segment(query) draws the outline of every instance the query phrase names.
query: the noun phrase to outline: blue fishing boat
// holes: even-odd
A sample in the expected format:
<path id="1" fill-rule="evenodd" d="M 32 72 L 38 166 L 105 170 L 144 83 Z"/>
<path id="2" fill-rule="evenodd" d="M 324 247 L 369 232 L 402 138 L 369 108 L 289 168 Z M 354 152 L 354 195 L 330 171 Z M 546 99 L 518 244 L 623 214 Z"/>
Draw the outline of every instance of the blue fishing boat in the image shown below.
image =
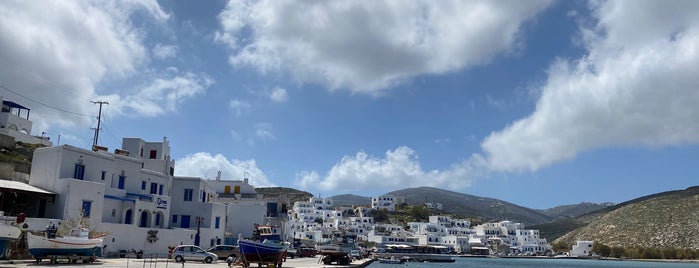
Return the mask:
<path id="1" fill-rule="evenodd" d="M 267 242 L 261 242 L 239 238 L 238 240 L 238 244 L 243 266 L 246 268 L 250 266 L 250 263 L 258 263 L 259 266 L 273 264 L 277 267 L 281 267 L 284 260 L 284 255 L 286 248 L 283 244 L 276 242 L 269 241 Z"/>

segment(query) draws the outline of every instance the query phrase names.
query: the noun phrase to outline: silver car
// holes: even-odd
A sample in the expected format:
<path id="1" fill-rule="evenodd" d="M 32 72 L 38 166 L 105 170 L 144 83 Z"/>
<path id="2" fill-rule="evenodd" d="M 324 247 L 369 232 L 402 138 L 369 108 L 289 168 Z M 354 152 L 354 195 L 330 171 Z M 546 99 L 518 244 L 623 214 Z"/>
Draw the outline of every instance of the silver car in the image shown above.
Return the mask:
<path id="1" fill-rule="evenodd" d="M 183 262 L 188 260 L 201 261 L 207 263 L 211 263 L 217 260 L 218 256 L 214 253 L 208 252 L 201 248 L 197 246 L 193 245 L 180 245 L 175 248 L 172 253 L 173 259 L 174 257 L 175 262 Z"/>

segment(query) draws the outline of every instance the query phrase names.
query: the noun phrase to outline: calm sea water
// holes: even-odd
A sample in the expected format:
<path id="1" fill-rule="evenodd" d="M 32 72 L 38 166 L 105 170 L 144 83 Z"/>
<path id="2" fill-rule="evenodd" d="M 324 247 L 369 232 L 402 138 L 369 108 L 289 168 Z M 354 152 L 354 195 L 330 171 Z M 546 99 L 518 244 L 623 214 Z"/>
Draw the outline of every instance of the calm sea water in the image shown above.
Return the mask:
<path id="1" fill-rule="evenodd" d="M 523 268 L 695 268 L 699 267 L 699 263 L 652 262 L 630 261 L 614 261 L 592 260 L 562 259 L 521 259 L 499 258 L 460 258 L 456 257 L 454 263 L 413 263 L 399 264 L 382 264 L 377 261 L 369 265 L 368 268 L 388 268 L 407 267 L 414 268 L 418 267 L 431 268 L 435 268 L 439 267 L 450 268 L 462 267 L 469 268 L 508 268 L 512 267 Z"/>

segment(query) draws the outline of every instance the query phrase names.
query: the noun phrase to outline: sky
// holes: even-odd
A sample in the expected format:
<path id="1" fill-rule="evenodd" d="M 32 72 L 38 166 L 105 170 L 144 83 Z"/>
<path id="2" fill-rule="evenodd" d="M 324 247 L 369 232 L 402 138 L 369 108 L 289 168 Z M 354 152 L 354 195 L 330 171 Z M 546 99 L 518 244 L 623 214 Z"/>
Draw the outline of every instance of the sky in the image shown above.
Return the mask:
<path id="1" fill-rule="evenodd" d="M 699 7 L 699 1 L 535 1 L 381 1 L 292 1 L 280 0 L 182 1 L 176 0 L 82 1 L 8 1 L 0 1 L 0 96 L 28 107 L 33 125 L 32 134 L 49 136 L 55 145 L 66 144 L 88 149 L 92 144 L 99 106 L 92 102 L 103 101 L 99 145 L 120 149 L 122 137 L 137 137 L 156 142 L 167 136 L 176 165 L 175 175 L 214 179 L 220 169 L 223 179 L 240 180 L 246 176 L 255 187 L 279 186 L 296 188 L 323 197 L 344 194 L 374 196 L 405 188 L 427 186 L 498 199 L 538 209 L 583 202 L 621 202 L 662 191 L 682 189 L 699 184 Z"/>

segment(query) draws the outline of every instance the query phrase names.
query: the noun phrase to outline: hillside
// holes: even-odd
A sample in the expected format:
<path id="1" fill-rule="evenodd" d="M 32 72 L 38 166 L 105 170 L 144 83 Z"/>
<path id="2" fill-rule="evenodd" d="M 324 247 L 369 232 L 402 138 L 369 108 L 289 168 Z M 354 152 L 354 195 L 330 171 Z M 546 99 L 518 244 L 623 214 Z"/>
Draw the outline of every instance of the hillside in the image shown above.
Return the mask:
<path id="1" fill-rule="evenodd" d="M 590 221 L 590 223 L 581 228 L 575 230 L 556 240 L 556 242 L 572 243 L 576 240 L 594 240 L 610 246 L 616 246 L 629 247 L 639 245 L 660 248 L 670 247 L 685 248 L 699 248 L 699 209 L 699 187 L 692 187 L 685 190 L 665 192 L 638 198 L 597 212 L 584 215 L 578 218 L 579 222 Z"/>
<path id="2" fill-rule="evenodd" d="M 613 203 L 598 203 L 582 202 L 582 203 L 570 205 L 564 205 L 539 211 L 545 215 L 553 219 L 565 219 L 573 217 L 576 217 L 613 206 Z"/>
<path id="3" fill-rule="evenodd" d="M 330 197 L 333 201 L 333 205 L 337 207 L 340 206 L 371 206 L 371 197 L 367 197 L 349 194 L 344 194 L 342 195 L 338 195 Z"/>
<path id="4" fill-rule="evenodd" d="M 296 202 L 301 201 L 307 201 L 313 196 L 311 193 L 290 188 L 284 187 L 259 187 L 255 188 L 256 192 L 260 194 L 271 195 L 278 195 L 283 194 L 287 196 L 291 205 Z"/>
<path id="5" fill-rule="evenodd" d="M 460 217 L 473 218 L 478 218 L 485 221 L 492 220 L 509 220 L 530 225 L 550 222 L 551 218 L 539 211 L 520 206 L 501 200 L 476 196 L 430 187 L 421 187 L 417 188 L 411 188 L 390 192 L 387 194 L 396 196 L 405 197 L 408 204 L 413 205 L 422 204 L 428 202 L 437 203 L 441 203 L 445 212 L 452 213 Z"/>

